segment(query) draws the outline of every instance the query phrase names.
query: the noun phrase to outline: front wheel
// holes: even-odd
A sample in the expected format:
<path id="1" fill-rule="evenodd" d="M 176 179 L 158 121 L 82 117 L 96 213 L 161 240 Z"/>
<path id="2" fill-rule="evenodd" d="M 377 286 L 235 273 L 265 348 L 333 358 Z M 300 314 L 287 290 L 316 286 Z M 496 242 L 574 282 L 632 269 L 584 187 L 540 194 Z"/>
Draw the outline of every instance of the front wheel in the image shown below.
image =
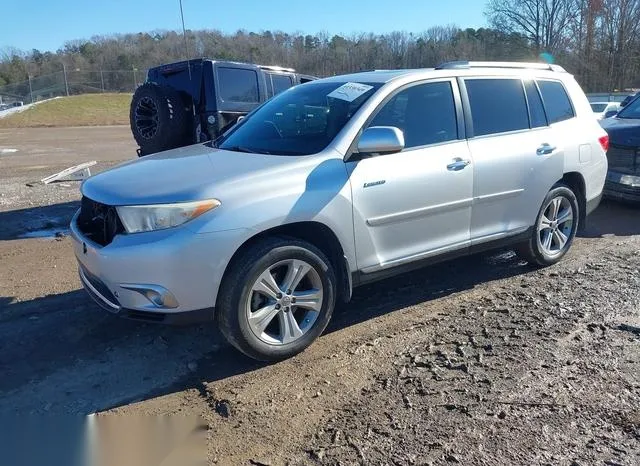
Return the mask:
<path id="1" fill-rule="evenodd" d="M 563 184 L 557 184 L 550 191 L 545 198 L 538 215 L 532 236 L 517 248 L 519 255 L 531 263 L 543 266 L 552 265 L 560 261 L 570 248 L 577 231 L 580 216 L 577 198 L 571 189 Z"/>
<path id="2" fill-rule="evenodd" d="M 280 238 L 270 238 L 259 242 L 242 253 L 232 264 L 222 283 L 216 311 L 219 328 L 227 340 L 238 349 L 250 357 L 263 361 L 280 360 L 293 356 L 308 347 L 326 328 L 335 306 L 336 280 L 332 265 L 323 252 L 311 244 L 294 239 Z"/>

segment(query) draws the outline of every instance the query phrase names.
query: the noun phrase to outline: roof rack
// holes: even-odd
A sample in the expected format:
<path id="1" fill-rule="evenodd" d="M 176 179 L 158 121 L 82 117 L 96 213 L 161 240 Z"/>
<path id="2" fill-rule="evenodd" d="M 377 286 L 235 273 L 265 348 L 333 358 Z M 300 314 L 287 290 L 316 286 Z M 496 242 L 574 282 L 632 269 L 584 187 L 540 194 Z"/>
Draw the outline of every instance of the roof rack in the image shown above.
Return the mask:
<path id="1" fill-rule="evenodd" d="M 450 62 L 446 62 L 436 67 L 437 70 L 452 69 L 492 68 L 523 69 L 529 69 L 546 70 L 558 72 L 567 72 L 564 68 L 558 65 L 545 63 L 521 62 L 474 61 L 452 61 Z"/>

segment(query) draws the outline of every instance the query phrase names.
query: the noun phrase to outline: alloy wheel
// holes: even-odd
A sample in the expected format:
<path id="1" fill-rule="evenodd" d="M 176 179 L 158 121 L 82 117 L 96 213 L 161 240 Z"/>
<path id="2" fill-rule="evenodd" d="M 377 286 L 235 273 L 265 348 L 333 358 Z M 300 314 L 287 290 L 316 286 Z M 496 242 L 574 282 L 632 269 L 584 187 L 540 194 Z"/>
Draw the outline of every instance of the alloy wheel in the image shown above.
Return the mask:
<path id="1" fill-rule="evenodd" d="M 574 221 L 574 210 L 569 199 L 563 196 L 558 196 L 551 199 L 544 209 L 537 226 L 539 244 L 543 252 L 547 255 L 552 257 L 561 254 L 568 246 L 571 237 Z"/>
<path id="2" fill-rule="evenodd" d="M 246 302 L 246 313 L 249 325 L 253 333 L 263 342 L 273 345 L 286 345 L 299 339 L 311 329 L 318 318 L 323 305 L 323 285 L 319 274 L 313 266 L 303 260 L 291 259 L 276 263 L 262 272 L 252 286 Z"/>

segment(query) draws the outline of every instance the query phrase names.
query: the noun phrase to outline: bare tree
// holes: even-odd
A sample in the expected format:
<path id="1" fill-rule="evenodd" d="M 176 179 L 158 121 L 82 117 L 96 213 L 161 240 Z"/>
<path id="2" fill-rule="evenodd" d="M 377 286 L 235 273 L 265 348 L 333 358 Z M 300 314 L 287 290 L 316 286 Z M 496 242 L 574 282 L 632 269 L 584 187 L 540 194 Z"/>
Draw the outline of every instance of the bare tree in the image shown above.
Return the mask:
<path id="1" fill-rule="evenodd" d="M 210 58 L 290 66 L 310 75 L 327 76 L 367 69 L 431 67 L 448 60 L 536 60 L 543 50 L 552 53 L 558 62 L 574 74 L 587 91 L 606 91 L 640 86 L 640 0 L 488 0 L 486 13 L 492 28 L 461 29 L 453 25 L 440 25 L 418 33 L 398 31 L 385 34 L 365 33 L 342 35 L 323 32 L 316 34 L 273 31 L 223 33 L 218 30 L 201 30 L 187 31 L 189 53 Z M 57 52 L 23 51 L 12 49 L 0 49 L 0 85 L 19 85 L 28 89 L 28 75 L 56 80 L 61 76 L 63 62 L 68 69 L 97 74 L 91 79 L 111 89 L 124 89 L 132 87 L 130 73 L 133 68 L 140 70 L 186 58 L 183 36 L 173 31 L 154 30 L 147 33 L 108 35 L 66 42 Z M 129 70 L 129 74 L 107 72 L 107 70 Z"/>
<path id="2" fill-rule="evenodd" d="M 520 33 L 528 38 L 537 53 L 544 51 L 554 53 L 560 51 L 566 43 L 569 27 L 579 15 L 579 6 L 575 0 L 490 0 L 485 13 L 493 26 L 502 31 Z"/>
<path id="3" fill-rule="evenodd" d="M 603 0 L 602 19 L 605 50 L 607 55 L 608 83 L 608 88 L 622 88 L 630 73 L 638 71 L 637 50 L 639 45 L 638 36 L 640 29 L 640 0 Z M 636 51 L 635 61 L 631 59 L 634 47 Z"/>

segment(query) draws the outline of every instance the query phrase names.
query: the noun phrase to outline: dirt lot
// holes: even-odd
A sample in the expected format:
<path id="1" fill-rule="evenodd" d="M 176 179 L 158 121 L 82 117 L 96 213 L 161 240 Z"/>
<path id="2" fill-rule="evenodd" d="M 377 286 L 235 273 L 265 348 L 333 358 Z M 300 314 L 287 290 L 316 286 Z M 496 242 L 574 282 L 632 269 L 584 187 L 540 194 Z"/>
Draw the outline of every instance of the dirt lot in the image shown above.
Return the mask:
<path id="1" fill-rule="evenodd" d="M 80 288 L 69 240 L 63 232 L 79 198 L 77 184 L 27 187 L 32 182 L 75 163 L 98 159 L 97 171 L 133 156 L 134 148 L 127 127 L 0 130 L 0 415 L 19 413 L 200 414 L 209 424 L 209 462 L 224 464 L 490 464 L 640 465 L 640 208 L 606 202 L 595 213 L 563 263 L 547 269 L 533 269 L 506 250 L 470 257 L 356 290 L 354 300 L 337 311 L 326 335 L 299 357 L 275 365 L 255 364 L 229 348 L 212 326 L 166 327 L 118 320 L 96 308 Z M 44 229 L 61 232 L 58 238 L 23 238 L 23 234 Z M 19 151 L 2 153 L 4 147 Z"/>

